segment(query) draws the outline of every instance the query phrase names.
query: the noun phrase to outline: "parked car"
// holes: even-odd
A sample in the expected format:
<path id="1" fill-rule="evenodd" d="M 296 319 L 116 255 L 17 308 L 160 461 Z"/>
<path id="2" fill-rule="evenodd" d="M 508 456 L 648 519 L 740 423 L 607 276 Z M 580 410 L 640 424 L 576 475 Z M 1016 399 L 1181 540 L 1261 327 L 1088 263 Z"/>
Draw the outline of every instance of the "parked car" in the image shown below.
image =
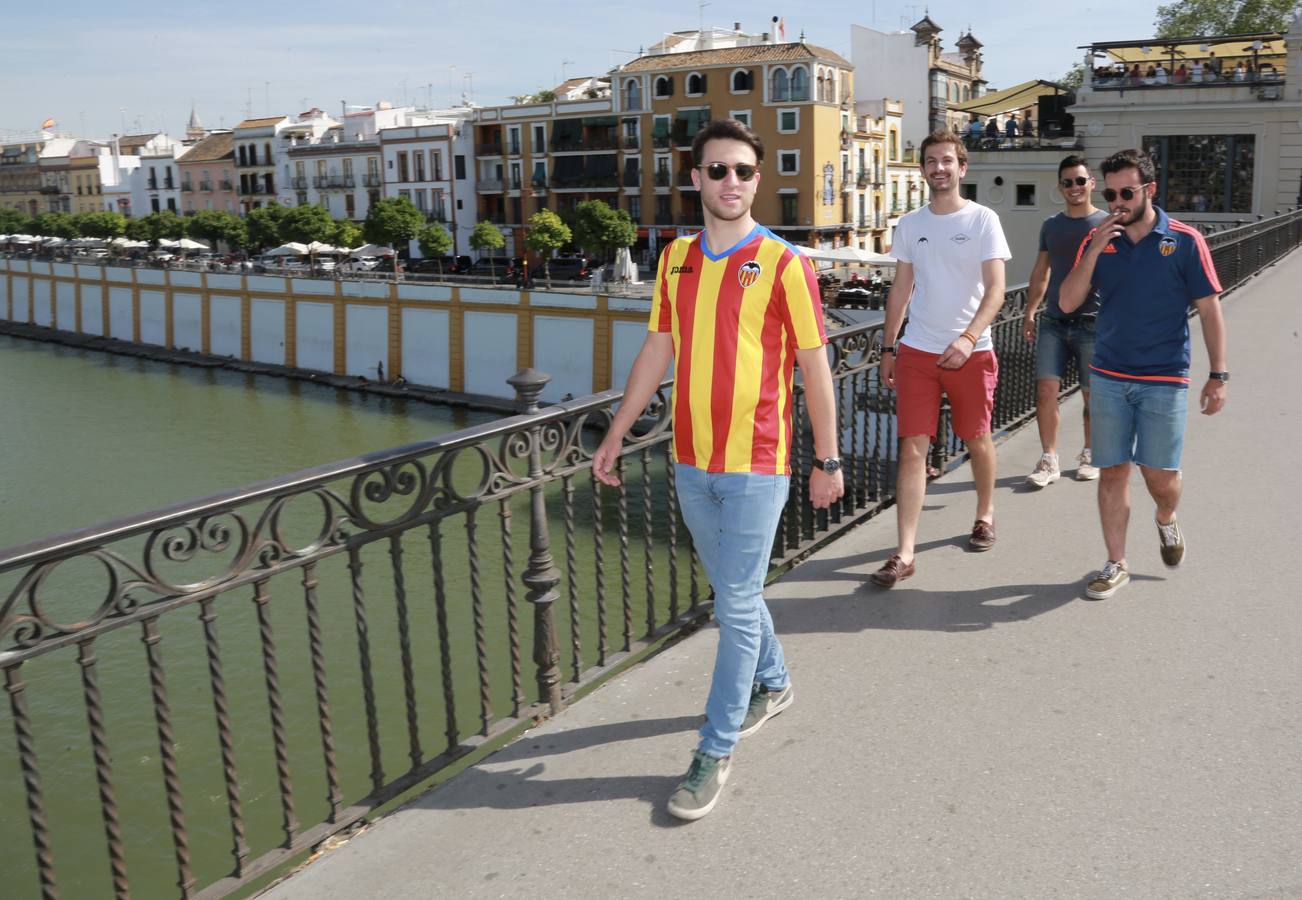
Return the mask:
<path id="1" fill-rule="evenodd" d="M 445 275 L 454 274 L 468 270 L 473 265 L 470 257 L 466 255 L 459 256 L 442 256 L 411 259 L 406 267 L 407 271 L 414 273 L 441 274 Z"/>
<path id="2" fill-rule="evenodd" d="M 465 274 L 483 277 L 492 277 L 499 281 L 509 282 L 515 279 L 517 271 L 523 270 L 524 260 L 520 257 L 509 258 L 505 257 L 479 257 Z"/>
<path id="3" fill-rule="evenodd" d="M 593 261 L 585 257 L 560 257 L 548 261 L 547 271 L 551 280 L 570 281 L 586 281 L 592 278 Z M 543 271 L 540 266 L 534 277 L 542 277 Z"/>
<path id="4" fill-rule="evenodd" d="M 376 269 L 380 263 L 379 257 L 366 256 L 354 258 L 348 265 L 349 271 L 370 271 Z"/>

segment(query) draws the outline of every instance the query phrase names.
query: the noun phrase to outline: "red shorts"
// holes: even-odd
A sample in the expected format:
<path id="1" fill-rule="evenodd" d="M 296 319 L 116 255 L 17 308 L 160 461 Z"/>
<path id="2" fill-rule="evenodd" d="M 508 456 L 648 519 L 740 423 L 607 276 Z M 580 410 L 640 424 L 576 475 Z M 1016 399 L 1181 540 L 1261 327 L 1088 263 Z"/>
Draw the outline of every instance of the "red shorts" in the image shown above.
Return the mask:
<path id="1" fill-rule="evenodd" d="M 960 369 L 947 369 L 936 365 L 942 354 L 928 353 L 900 344 L 898 348 L 895 375 L 897 398 L 898 432 L 901 437 L 928 435 L 935 439 L 942 393 L 948 396 L 952 412 L 952 428 L 959 438 L 967 441 L 991 431 L 993 399 L 998 377 L 998 363 L 994 352 L 989 350 L 974 352 Z"/>

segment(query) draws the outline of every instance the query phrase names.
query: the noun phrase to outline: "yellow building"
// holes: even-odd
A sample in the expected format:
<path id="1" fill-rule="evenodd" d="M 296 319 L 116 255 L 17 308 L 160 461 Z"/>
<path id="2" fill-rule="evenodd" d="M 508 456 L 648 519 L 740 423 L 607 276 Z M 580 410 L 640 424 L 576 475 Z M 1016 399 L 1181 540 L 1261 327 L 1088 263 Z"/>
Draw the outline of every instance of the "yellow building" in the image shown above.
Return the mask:
<path id="1" fill-rule="evenodd" d="M 69 157 L 69 175 L 73 209 L 74 213 L 92 212 L 99 211 L 102 207 L 102 184 L 100 174 L 100 153 L 103 148 L 89 146 L 89 142 L 82 141 Z"/>
<path id="2" fill-rule="evenodd" d="M 672 35 L 649 52 L 609 73 L 610 90 L 590 91 L 584 98 L 479 109 L 474 126 L 479 219 L 500 224 L 511 242 L 505 252 L 519 252 L 525 221 L 540 207 L 561 211 L 594 197 L 626 210 L 640 227 L 636 249 L 652 254 L 669 239 L 702 227 L 700 200 L 691 183 L 691 143 L 698 130 L 710 121 L 730 117 L 746 122 L 760 135 L 767 153 L 753 213 L 756 219 L 793 243 L 838 246 L 853 241 L 857 211 L 852 66 L 835 52 L 803 42 L 773 43 L 768 36 L 716 30 Z"/>

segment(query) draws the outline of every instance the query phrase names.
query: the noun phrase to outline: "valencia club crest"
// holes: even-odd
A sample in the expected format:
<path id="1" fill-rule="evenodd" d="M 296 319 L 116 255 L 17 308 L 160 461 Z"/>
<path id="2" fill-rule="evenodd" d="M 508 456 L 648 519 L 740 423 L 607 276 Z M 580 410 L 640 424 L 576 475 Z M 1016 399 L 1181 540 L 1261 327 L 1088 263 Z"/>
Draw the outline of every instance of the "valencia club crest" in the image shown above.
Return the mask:
<path id="1" fill-rule="evenodd" d="M 756 261 L 752 260 L 740 265 L 738 272 L 738 280 L 741 288 L 746 289 L 753 285 L 762 275 L 762 266 Z"/>

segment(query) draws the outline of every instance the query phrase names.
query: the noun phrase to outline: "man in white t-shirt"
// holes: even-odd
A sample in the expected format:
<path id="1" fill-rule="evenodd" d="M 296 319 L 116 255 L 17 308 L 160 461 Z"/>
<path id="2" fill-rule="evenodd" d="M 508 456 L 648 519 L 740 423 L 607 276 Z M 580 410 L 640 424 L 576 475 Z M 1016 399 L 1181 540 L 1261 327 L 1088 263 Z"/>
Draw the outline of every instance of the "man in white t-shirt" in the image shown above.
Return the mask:
<path id="1" fill-rule="evenodd" d="M 948 132 L 933 132 L 921 143 L 921 166 L 932 195 L 929 204 L 903 217 L 895 228 L 891 254 L 898 260 L 896 276 L 888 298 L 879 379 L 897 392 L 897 412 L 900 447 L 897 480 L 898 551 L 871 577 L 876 584 L 888 588 L 915 573 L 914 547 L 926 489 L 926 461 L 929 443 L 935 439 L 942 394 L 949 397 L 954 432 L 968 444 L 977 493 L 976 519 L 968 545 L 972 551 L 986 551 L 995 544 L 994 503 L 996 453 L 991 433 L 991 419 L 998 366 L 988 328 L 1004 303 L 1005 262 L 1012 257 L 996 213 L 959 195 L 960 182 L 966 171 L 967 153 L 961 142 Z M 910 314 L 906 332 L 899 336 L 906 312 Z"/>

